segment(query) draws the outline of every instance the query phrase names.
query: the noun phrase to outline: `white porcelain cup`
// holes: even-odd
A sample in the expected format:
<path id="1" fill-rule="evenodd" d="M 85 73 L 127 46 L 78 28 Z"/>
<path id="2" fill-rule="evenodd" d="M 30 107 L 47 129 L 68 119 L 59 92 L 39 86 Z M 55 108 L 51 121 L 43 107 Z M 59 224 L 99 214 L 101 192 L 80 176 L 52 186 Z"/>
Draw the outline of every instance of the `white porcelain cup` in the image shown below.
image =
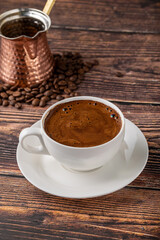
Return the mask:
<path id="1" fill-rule="evenodd" d="M 100 167 L 109 161 L 111 161 L 120 148 L 122 143 L 124 139 L 125 127 L 125 122 L 124 117 L 121 111 L 117 106 L 110 102 L 106 100 L 100 98 L 88 96 L 82 96 L 78 97 L 68 98 L 54 104 L 45 111 L 41 119 L 41 128 L 27 128 L 23 129 L 19 136 L 19 140 L 23 149 L 30 153 L 41 154 L 47 154 L 51 156 L 65 167 L 73 170 L 80 171 L 87 171 L 95 169 Z M 74 101 L 77 100 L 90 100 L 99 102 L 104 104 L 116 110 L 119 115 L 120 115 L 122 124 L 120 131 L 112 140 L 103 144 L 92 147 L 75 147 L 64 145 L 55 141 L 46 134 L 44 127 L 45 119 L 49 113 L 51 109 L 60 104 L 68 102 Z M 32 146 L 28 144 L 24 140 L 29 136 L 37 136 L 39 139 L 41 144 L 38 146 Z"/>

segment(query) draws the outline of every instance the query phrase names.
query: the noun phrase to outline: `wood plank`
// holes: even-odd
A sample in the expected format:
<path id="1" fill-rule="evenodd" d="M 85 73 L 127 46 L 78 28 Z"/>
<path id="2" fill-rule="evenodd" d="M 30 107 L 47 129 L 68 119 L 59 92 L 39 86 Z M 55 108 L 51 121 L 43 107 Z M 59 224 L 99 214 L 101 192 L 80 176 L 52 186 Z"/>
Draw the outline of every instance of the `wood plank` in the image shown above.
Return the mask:
<path id="1" fill-rule="evenodd" d="M 94 67 L 94 69 L 86 75 L 85 79 L 80 86 L 79 92 L 84 95 L 94 95 L 108 98 L 113 101 L 149 103 L 160 104 L 160 43 L 159 38 L 155 35 L 148 35 L 130 34 L 100 33 L 98 34 L 94 32 L 80 31 L 71 31 L 57 30 L 51 29 L 48 34 L 50 47 L 54 53 L 61 53 L 64 51 L 72 51 L 74 52 L 79 51 L 85 60 L 99 59 L 99 66 Z M 118 72 L 124 73 L 122 77 L 117 76 Z"/>
<path id="2" fill-rule="evenodd" d="M 82 31 L 70 30 L 51 29 L 48 34 L 49 42 L 51 48 L 54 53 L 58 52 L 67 51 L 80 52 L 85 60 L 99 59 L 99 66 L 94 67 L 94 69 L 86 75 L 85 81 L 80 86 L 80 92 L 84 95 L 97 95 L 108 98 L 113 101 L 119 101 L 151 103 L 160 103 L 160 69 L 159 65 L 160 59 L 160 43 L 159 38 L 155 35 L 124 34 L 110 33 L 102 33 Z M 118 71 L 123 73 L 123 77 L 118 77 L 117 75 Z"/>
<path id="3" fill-rule="evenodd" d="M 116 104 L 124 113 L 125 117 L 134 122 L 142 131 L 146 137 L 149 145 L 150 151 L 149 159 L 147 165 L 145 169 L 142 173 L 135 181 L 130 184 L 130 186 L 152 188 L 159 189 L 160 184 L 159 173 L 159 162 L 160 150 L 159 146 L 160 120 L 160 116 L 159 114 L 160 110 L 160 106 L 152 105 L 138 104 L 116 103 Z M 6 174 L 18 176 L 22 176 L 18 168 L 16 161 L 16 150 L 18 142 L 18 137 L 20 132 L 23 128 L 31 126 L 35 122 L 40 119 L 44 111 L 49 105 L 44 108 L 45 109 L 32 107 L 27 105 L 23 110 L 15 110 L 11 107 L 5 108 L 1 107 L 0 110 L 0 174 Z M 51 101 L 50 105 L 55 102 L 56 101 Z"/>
<path id="4" fill-rule="evenodd" d="M 94 0 L 87 1 L 83 0 L 60 0 L 56 2 L 53 10 L 50 15 L 51 17 L 53 26 L 57 28 L 66 28 L 87 29 L 93 31 L 106 31 L 123 32 L 160 33 L 160 27 L 159 23 L 160 19 L 160 2 L 156 0 L 157 1 L 145 0 L 141 1 L 137 0 L 131 0 L 127 2 L 124 0 L 115 1 L 103 0 L 98 1 Z M 0 13 L 1 13 L 10 9 L 22 7 L 30 7 L 37 8 L 42 10 L 44 6 L 44 2 L 40 0 L 33 1 L 29 0 L 25 0 L 22 2 L 13 0 L 0 1 Z"/>
<path id="5" fill-rule="evenodd" d="M 0 177 L 1 187 L 0 212 L 1 218 L 0 223 L 1 235 L 4 240 L 6 235 L 8 240 L 12 235 L 12 240 L 19 236 L 19 239 L 53 239 L 54 238 L 85 239 L 158 239 L 159 230 L 157 225 L 160 223 L 159 216 L 160 212 L 158 207 L 159 197 L 159 191 L 151 190 L 142 190 L 125 188 L 110 195 L 92 199 L 85 199 L 79 200 L 65 199 L 47 194 L 39 190 L 34 187 L 24 179 L 18 179 L 6 177 Z"/>
<path id="6" fill-rule="evenodd" d="M 147 35 L 129 34 L 130 35 L 107 33 L 98 33 L 83 31 L 74 31 L 54 30 L 52 29 L 48 34 L 50 46 L 53 52 L 72 51 L 74 52 L 78 51 L 81 53 L 85 60 L 99 59 L 99 66 L 94 67 L 92 71 L 86 75 L 85 81 L 80 86 L 80 92 L 84 95 L 97 95 L 105 97 L 113 101 L 126 101 L 150 103 L 160 103 L 160 70 L 159 65 L 160 57 L 160 42 L 156 35 Z M 123 77 L 118 77 L 116 73 L 121 72 L 123 73 Z"/>

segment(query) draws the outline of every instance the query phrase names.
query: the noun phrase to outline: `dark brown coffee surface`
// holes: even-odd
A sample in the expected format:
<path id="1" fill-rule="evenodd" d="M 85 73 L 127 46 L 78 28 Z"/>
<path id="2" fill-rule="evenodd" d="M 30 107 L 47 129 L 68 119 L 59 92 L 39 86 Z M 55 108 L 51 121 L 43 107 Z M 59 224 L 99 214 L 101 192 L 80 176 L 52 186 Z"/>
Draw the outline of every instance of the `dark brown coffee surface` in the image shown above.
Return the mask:
<path id="1" fill-rule="evenodd" d="M 45 29 L 45 27 L 43 23 L 37 19 L 29 17 L 23 17 L 25 18 L 21 18 L 14 20 L 9 21 L 5 23 L 4 23 L 1 30 L 3 35 L 7 37 L 12 38 L 18 37 L 24 35 L 29 37 L 33 37 L 38 31 L 41 31 Z"/>
<path id="2" fill-rule="evenodd" d="M 121 119 L 118 113 L 113 109 L 99 102 L 84 100 L 77 101 L 72 101 L 68 103 L 61 104 L 52 109 L 48 115 L 45 120 L 45 130 L 48 135 L 49 136 L 56 141 L 62 144 L 77 147 L 90 147 L 102 144 L 107 142 L 114 138 L 119 132 L 121 128 Z"/>

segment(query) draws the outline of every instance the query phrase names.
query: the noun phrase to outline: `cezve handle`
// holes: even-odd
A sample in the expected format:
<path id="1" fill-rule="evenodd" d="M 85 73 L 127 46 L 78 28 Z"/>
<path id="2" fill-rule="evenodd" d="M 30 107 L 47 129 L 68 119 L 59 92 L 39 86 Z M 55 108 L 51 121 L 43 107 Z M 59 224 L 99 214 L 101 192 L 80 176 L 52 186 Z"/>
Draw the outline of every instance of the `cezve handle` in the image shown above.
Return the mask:
<path id="1" fill-rule="evenodd" d="M 46 3 L 44 8 L 43 11 L 45 13 L 48 15 L 49 15 L 54 5 L 56 0 L 48 0 Z"/>

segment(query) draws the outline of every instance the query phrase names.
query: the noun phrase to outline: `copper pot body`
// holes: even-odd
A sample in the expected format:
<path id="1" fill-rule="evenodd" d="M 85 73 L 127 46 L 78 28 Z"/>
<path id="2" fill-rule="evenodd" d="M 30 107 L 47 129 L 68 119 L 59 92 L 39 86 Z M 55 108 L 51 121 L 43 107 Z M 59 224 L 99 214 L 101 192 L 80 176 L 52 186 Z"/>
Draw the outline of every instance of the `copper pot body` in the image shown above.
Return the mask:
<path id="1" fill-rule="evenodd" d="M 2 81 L 11 85 L 16 85 L 24 87 L 25 86 L 29 86 L 34 84 L 39 83 L 50 78 L 53 72 L 54 66 L 54 60 L 47 42 L 46 32 L 50 26 L 50 21 L 49 17 L 42 12 L 38 10 L 34 9 L 15 9 L 5 13 L 0 16 L 0 23 L 1 23 L 0 27 L 6 22 L 9 15 L 9 19 L 13 18 L 14 20 L 18 15 L 18 18 L 25 17 L 32 13 L 34 18 L 36 18 L 43 22 L 45 26 L 45 29 L 36 33 L 33 37 L 24 36 L 20 36 L 15 38 L 10 38 L 3 36 L 3 33 L 1 33 L 0 58 L 0 78 Z"/>

